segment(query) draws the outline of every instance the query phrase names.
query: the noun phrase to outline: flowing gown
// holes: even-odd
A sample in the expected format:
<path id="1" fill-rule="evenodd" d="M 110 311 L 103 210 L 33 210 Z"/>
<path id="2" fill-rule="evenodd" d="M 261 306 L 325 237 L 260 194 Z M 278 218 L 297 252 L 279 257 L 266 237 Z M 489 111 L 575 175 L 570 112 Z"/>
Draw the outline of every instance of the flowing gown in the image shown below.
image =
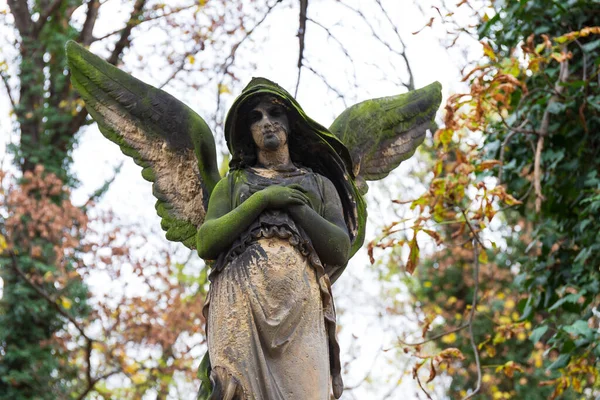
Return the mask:
<path id="1" fill-rule="evenodd" d="M 341 394 L 342 384 L 340 374 L 339 349 L 335 336 L 335 314 L 329 279 L 307 235 L 292 219 L 286 211 L 269 209 L 264 211 L 231 246 L 229 250 L 221 254 L 213 266 L 209 296 L 207 322 L 208 346 L 212 369 L 213 398 L 220 400 L 238 399 L 249 400 L 329 400 L 333 381 L 334 392 Z M 308 191 L 312 208 L 322 215 L 325 203 L 340 200 L 324 198 L 323 182 L 325 178 L 306 169 L 300 169 L 282 173 L 264 169 L 250 169 L 232 171 L 229 177 L 232 210 L 256 191 L 273 184 L 285 185 L 298 184 Z"/>

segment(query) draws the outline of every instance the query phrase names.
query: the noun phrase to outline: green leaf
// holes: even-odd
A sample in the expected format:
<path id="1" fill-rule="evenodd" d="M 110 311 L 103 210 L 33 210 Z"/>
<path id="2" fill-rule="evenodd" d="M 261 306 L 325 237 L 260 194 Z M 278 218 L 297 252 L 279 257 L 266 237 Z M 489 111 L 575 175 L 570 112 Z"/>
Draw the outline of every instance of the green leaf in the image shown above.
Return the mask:
<path id="1" fill-rule="evenodd" d="M 547 331 L 548 330 L 548 326 L 546 324 L 545 326 L 541 326 L 533 330 L 529 338 L 533 343 L 537 343 L 541 338 Z"/>
<path id="2" fill-rule="evenodd" d="M 579 293 L 570 294 L 560 299 L 553 304 L 548 310 L 549 311 L 553 311 L 564 304 L 565 303 L 577 303 L 577 302 L 581 297 L 581 296 L 585 294 L 585 291 L 583 291 Z"/>
<path id="3" fill-rule="evenodd" d="M 592 329 L 590 328 L 589 327 L 587 322 L 583 320 L 577 320 L 577 321 L 572 324 L 573 325 L 565 326 L 563 329 L 567 332 L 574 335 L 587 337 L 593 333 Z"/>
<path id="4" fill-rule="evenodd" d="M 568 364 L 571 358 L 571 354 L 561 354 L 557 359 L 557 360 L 552 363 L 547 369 L 551 371 L 563 368 Z"/>
<path id="5" fill-rule="evenodd" d="M 600 47 L 600 39 L 582 45 L 582 49 L 586 52 L 591 52 L 595 50 Z"/>

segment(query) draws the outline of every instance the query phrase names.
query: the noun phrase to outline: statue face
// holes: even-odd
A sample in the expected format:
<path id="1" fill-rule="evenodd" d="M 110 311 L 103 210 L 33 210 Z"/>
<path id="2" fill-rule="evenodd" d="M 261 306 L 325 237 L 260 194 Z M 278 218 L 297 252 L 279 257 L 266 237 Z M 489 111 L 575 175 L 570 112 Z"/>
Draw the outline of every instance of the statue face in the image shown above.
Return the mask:
<path id="1" fill-rule="evenodd" d="M 275 151 L 287 145 L 287 136 L 289 132 L 289 122 L 284 108 L 269 99 L 263 99 L 251 110 L 249 115 L 250 131 L 255 144 L 259 150 L 268 151 Z"/>

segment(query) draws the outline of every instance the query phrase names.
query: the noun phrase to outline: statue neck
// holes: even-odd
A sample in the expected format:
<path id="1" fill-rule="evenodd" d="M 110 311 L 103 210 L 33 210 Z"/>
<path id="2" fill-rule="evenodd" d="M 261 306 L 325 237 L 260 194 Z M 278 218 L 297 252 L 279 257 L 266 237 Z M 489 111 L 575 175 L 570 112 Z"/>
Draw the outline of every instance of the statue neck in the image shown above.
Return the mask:
<path id="1" fill-rule="evenodd" d="M 269 169 L 280 170 L 289 169 L 293 167 L 289 153 L 288 146 L 281 146 L 279 149 L 271 151 L 265 150 L 257 150 L 257 161 L 258 165 Z"/>

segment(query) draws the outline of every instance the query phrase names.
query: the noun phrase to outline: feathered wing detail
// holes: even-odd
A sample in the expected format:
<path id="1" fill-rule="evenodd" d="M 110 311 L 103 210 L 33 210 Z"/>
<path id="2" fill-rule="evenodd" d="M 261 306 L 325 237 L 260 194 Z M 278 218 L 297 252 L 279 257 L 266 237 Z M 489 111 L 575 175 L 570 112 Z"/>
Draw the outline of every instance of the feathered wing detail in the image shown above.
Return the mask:
<path id="1" fill-rule="evenodd" d="M 338 116 L 329 129 L 334 134 L 344 143 L 351 153 L 354 173 L 361 191 L 366 192 L 366 180 L 378 180 L 384 178 L 403 161 L 411 157 L 424 139 L 427 130 L 432 126 L 433 120 L 441 102 L 441 85 L 438 81 L 423 88 L 396 96 L 368 100 L 351 106 Z"/>
<path id="2" fill-rule="evenodd" d="M 194 250 L 197 228 L 203 223 L 211 192 L 220 178 L 217 165 L 214 139 L 209 128 L 203 119 L 187 106 L 166 92 L 148 85 L 115 67 L 71 41 L 67 43 L 66 49 L 73 86 L 78 90 L 90 114 L 96 121 L 103 135 L 120 146 L 123 153 L 133 158 L 135 162 L 143 168 L 142 176 L 153 183 L 153 194 L 157 199 L 156 208 L 158 215 L 162 218 L 161 225 L 166 232 L 167 239 L 184 243 L 188 247 Z"/>

